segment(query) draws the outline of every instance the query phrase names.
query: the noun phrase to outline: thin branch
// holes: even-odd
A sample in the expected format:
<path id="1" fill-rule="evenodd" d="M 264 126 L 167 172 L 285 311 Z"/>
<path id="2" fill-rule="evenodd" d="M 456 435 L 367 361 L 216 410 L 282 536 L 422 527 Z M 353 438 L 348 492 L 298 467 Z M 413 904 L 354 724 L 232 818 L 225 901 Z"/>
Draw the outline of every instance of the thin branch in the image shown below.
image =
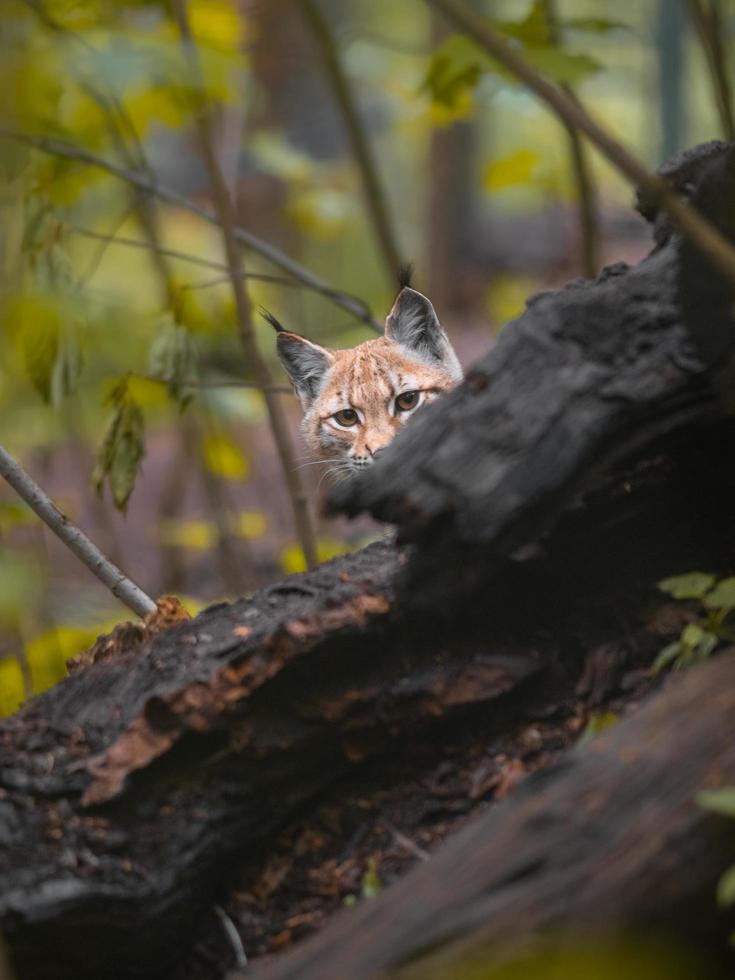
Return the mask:
<path id="1" fill-rule="evenodd" d="M 327 20 L 319 8 L 317 0 L 300 0 L 305 17 L 321 53 L 324 68 L 341 113 L 354 158 L 360 173 L 366 205 L 380 246 L 388 274 L 392 283 L 403 263 L 388 205 L 372 150 L 365 132 L 353 91 Z"/>
<path id="2" fill-rule="evenodd" d="M 134 205 L 126 208 L 122 215 L 118 218 L 112 231 L 104 234 L 99 234 L 95 236 L 100 243 L 87 270 L 78 280 L 76 285 L 78 290 L 82 289 L 96 273 L 109 246 L 115 242 L 116 238 L 116 233 L 126 221 L 134 209 Z"/>
<path id="3" fill-rule="evenodd" d="M 689 13 L 701 43 L 710 74 L 724 137 L 729 140 L 735 140 L 735 116 L 732 103 L 727 61 L 723 47 L 723 32 L 718 0 L 710 0 L 709 4 L 704 0 L 688 0 Z"/>
<path id="4" fill-rule="evenodd" d="M 65 228 L 80 236 L 103 242 L 105 245 L 129 247 L 150 251 L 153 246 L 148 241 L 120 236 L 113 236 L 67 222 Z M 178 250 L 159 246 L 158 251 L 161 256 L 181 261 L 227 274 L 227 266 L 221 262 Z M 241 279 L 259 281 L 276 284 L 283 287 L 301 289 L 310 288 L 306 283 L 273 274 L 250 272 L 242 272 Z M 192 290 L 208 288 L 230 282 L 229 274 L 198 283 L 184 283 L 178 288 Z"/>
<path id="5" fill-rule="evenodd" d="M 0 137 L 6 137 L 30 146 L 42 152 L 72 160 L 99 168 L 137 188 L 162 200 L 182 208 L 216 226 L 220 224 L 218 217 L 207 209 L 195 204 L 182 194 L 147 176 L 138 170 L 125 167 L 91 152 L 58 139 L 43 137 L 0 126 Z M 274 246 L 241 228 L 234 228 L 234 236 L 236 241 L 260 255 L 313 291 L 323 296 L 369 326 L 376 332 L 382 334 L 384 329 L 373 317 L 369 307 L 362 300 L 336 289 L 287 256 Z"/>
<path id="6" fill-rule="evenodd" d="M 6 450 L 0 446 L 0 474 L 51 530 L 116 597 L 141 618 L 157 610 L 155 602 L 108 560 L 90 539 L 59 510 L 45 493 Z"/>
<path id="7" fill-rule="evenodd" d="M 593 278 L 597 275 L 600 265 L 600 232 L 598 216 L 597 195 L 594 179 L 591 170 L 586 148 L 583 144 L 576 127 L 562 121 L 567 134 L 571 164 L 574 175 L 578 198 L 578 209 L 580 236 L 582 247 L 582 271 L 586 277 Z M 551 43 L 559 43 L 559 29 L 554 0 L 543 0 Z M 575 93 L 571 85 L 566 84 L 561 87 L 573 100 L 578 101 Z"/>
<path id="8" fill-rule="evenodd" d="M 462 0 L 425 0 L 429 5 L 441 12 L 458 28 L 468 35 L 495 60 L 505 67 L 552 109 L 561 121 L 574 127 L 587 137 L 619 171 L 641 188 L 672 215 L 682 233 L 686 234 L 707 257 L 735 289 L 735 247 L 695 210 L 686 204 L 664 179 L 652 173 L 620 143 L 596 122 L 579 103 L 529 65 L 519 51 Z"/>
<path id="9" fill-rule="evenodd" d="M 270 424 L 292 508 L 297 532 L 308 567 L 317 565 L 316 534 L 306 495 L 295 463 L 289 430 L 283 407 L 275 393 L 269 390 L 273 385 L 271 373 L 258 347 L 252 321 L 252 308 L 241 274 L 243 270 L 236 231 L 234 206 L 216 153 L 214 133 L 211 115 L 207 105 L 202 105 L 195 114 L 201 152 L 209 177 L 212 197 L 222 234 L 228 268 L 231 278 L 239 331 L 245 355 L 258 383 L 262 387 Z M 188 20 L 186 0 L 175 0 L 174 7 L 181 37 L 193 76 L 198 81 L 201 77 L 197 48 L 193 41 Z"/>
<path id="10" fill-rule="evenodd" d="M 194 379 L 179 380 L 175 379 L 169 379 L 150 374 L 130 372 L 130 376 L 144 380 L 168 386 L 174 384 L 182 388 L 196 388 L 205 389 L 228 388 L 250 389 L 260 391 L 267 391 L 278 394 L 291 394 L 292 390 L 286 386 L 270 385 L 266 390 L 259 383 L 235 380 L 231 381 L 210 381 Z"/>

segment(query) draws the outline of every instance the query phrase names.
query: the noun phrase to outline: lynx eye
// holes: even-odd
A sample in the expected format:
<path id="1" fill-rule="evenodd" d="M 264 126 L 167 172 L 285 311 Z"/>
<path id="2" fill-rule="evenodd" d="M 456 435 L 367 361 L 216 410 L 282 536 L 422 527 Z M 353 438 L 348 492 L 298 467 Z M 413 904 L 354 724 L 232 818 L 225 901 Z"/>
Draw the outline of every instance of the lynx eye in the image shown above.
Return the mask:
<path id="1" fill-rule="evenodd" d="M 411 410 L 417 406 L 419 401 L 419 391 L 414 390 L 401 393 L 401 394 L 396 397 L 395 402 L 396 409 L 403 412 Z"/>
<path id="2" fill-rule="evenodd" d="M 346 427 L 351 427 L 355 425 L 359 419 L 357 412 L 353 409 L 344 409 L 334 414 L 332 417 L 339 425 Z"/>

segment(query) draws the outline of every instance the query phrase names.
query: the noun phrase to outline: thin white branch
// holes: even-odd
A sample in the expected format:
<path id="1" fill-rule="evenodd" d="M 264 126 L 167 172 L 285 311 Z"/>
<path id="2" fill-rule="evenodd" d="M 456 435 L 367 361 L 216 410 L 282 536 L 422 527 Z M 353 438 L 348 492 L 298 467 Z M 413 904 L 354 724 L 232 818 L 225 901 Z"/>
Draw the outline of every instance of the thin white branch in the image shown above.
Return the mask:
<path id="1" fill-rule="evenodd" d="M 143 617 L 157 609 L 155 602 L 108 560 L 90 539 L 59 510 L 45 493 L 4 448 L 0 445 L 0 474 L 51 530 L 79 559 L 118 599 L 139 616 Z"/>

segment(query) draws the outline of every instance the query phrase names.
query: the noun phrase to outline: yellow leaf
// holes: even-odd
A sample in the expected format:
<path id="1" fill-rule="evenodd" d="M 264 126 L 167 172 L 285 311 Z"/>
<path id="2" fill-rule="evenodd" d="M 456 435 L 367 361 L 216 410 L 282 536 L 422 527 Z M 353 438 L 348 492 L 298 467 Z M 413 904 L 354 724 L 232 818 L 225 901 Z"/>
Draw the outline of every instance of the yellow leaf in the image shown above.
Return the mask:
<path id="1" fill-rule="evenodd" d="M 286 574 L 292 574 L 306 571 L 306 563 L 302 548 L 298 543 L 292 543 L 284 548 L 281 553 L 281 562 Z M 318 562 L 322 563 L 340 555 L 345 554 L 352 550 L 352 546 L 343 541 L 332 538 L 320 538 L 317 543 L 317 554 Z"/>
<path id="2" fill-rule="evenodd" d="M 336 189 L 305 189 L 307 190 L 293 192 L 286 209 L 289 218 L 295 222 L 300 229 L 323 241 L 331 241 L 342 237 L 352 217 L 352 209 L 353 195 Z"/>
<path id="3" fill-rule="evenodd" d="M 165 545 L 184 548 L 195 551 L 206 551 L 214 547 L 218 539 L 218 531 L 216 526 L 211 522 L 200 520 L 177 521 L 173 520 L 163 520 L 159 527 L 159 535 L 161 542 Z"/>
<path id="4" fill-rule="evenodd" d="M 156 381 L 141 377 L 129 376 L 127 380 L 127 388 L 130 399 L 145 409 L 165 408 L 168 404 L 168 398 L 166 386 Z"/>
<path id="5" fill-rule="evenodd" d="M 26 644 L 26 654 L 31 670 L 33 693 L 37 694 L 59 682 L 66 674 L 66 661 L 89 648 L 105 629 L 103 625 L 97 626 L 62 626 L 49 629 L 38 635 Z"/>
<path id="6" fill-rule="evenodd" d="M 493 277 L 492 283 L 487 295 L 487 303 L 488 311 L 493 322 L 498 327 L 516 318 L 524 311 L 527 298 L 539 289 L 539 283 L 527 276 L 508 274 Z"/>
<path id="7" fill-rule="evenodd" d="M 459 120 L 465 119 L 472 115 L 475 106 L 474 93 L 468 90 L 463 90 L 456 95 L 451 104 L 432 101 L 429 108 L 429 120 L 435 127 L 446 127 Z"/>
<path id="8" fill-rule="evenodd" d="M 249 473 L 249 462 L 239 447 L 231 440 L 223 435 L 207 436 L 203 441 L 203 453 L 205 465 L 214 474 L 228 480 L 245 480 Z"/>
<path id="9" fill-rule="evenodd" d="M 188 10 L 192 34 L 197 41 L 227 50 L 234 51 L 239 49 L 243 25 L 232 0 L 190 0 Z"/>
<path id="10" fill-rule="evenodd" d="M 268 527 L 267 517 L 261 512 L 257 511 L 243 511 L 234 516 L 232 529 L 234 533 L 240 536 L 251 540 L 260 538 L 264 536 Z"/>
<path id="11" fill-rule="evenodd" d="M 25 693 L 22 675 L 19 664 L 14 657 L 7 657 L 0 662 L 0 718 L 13 713 L 24 701 Z"/>
<path id="12" fill-rule="evenodd" d="M 492 161 L 485 169 L 483 176 L 483 185 L 487 190 L 496 191 L 526 183 L 528 182 L 540 161 L 540 155 L 536 150 L 520 149 L 509 155 Z"/>

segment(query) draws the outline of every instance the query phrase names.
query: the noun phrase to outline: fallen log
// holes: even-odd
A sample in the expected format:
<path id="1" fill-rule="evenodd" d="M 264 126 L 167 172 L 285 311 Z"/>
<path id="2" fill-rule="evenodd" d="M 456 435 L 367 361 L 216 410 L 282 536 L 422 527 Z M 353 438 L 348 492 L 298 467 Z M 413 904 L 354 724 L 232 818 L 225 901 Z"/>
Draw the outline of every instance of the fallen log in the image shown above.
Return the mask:
<path id="1" fill-rule="evenodd" d="M 711 385 L 707 357 L 693 348 L 679 299 L 680 243 L 672 236 L 637 269 L 609 269 L 597 283 L 575 286 L 541 297 L 456 394 L 418 418 L 387 454 L 382 490 L 370 474 L 343 502 L 397 519 L 409 548 L 380 543 L 161 632 L 130 628 L 101 643 L 69 678 L 0 725 L 0 924 L 22 979 L 185 975 L 187 957 L 215 902 L 225 901 L 237 865 L 264 862 L 277 832 L 349 779 L 401 784 L 396 759 L 410 768 L 419 753 L 439 758 L 448 745 L 460 756 L 470 731 L 480 743 L 573 699 L 592 652 L 613 643 L 625 670 L 646 667 L 663 644 L 642 625 L 657 578 L 695 568 L 731 573 L 735 541 L 735 433 L 726 405 Z M 708 859 L 714 866 L 724 855 L 719 839 L 711 838 Z M 706 269 L 692 275 L 688 288 L 700 288 Z M 691 916 L 692 934 L 709 917 Z"/>
<path id="2" fill-rule="evenodd" d="M 430 608 L 456 592 L 456 570 L 466 569 L 465 592 L 485 587 L 498 568 L 498 559 L 525 549 L 550 529 L 575 498 L 616 461 L 651 446 L 667 433 L 732 409 L 732 398 L 713 403 L 713 376 L 724 386 L 735 345 L 735 320 L 730 289 L 696 250 L 665 224 L 657 224 L 657 246 L 650 255 L 634 268 L 620 263 L 605 269 L 596 281 L 579 280 L 531 298 L 523 315 L 503 329 L 495 346 L 468 370 L 465 382 L 438 403 L 427 408 L 388 448 L 377 464 L 353 484 L 338 486 L 331 495 L 330 508 L 353 516 L 364 511 L 400 527 L 401 540 L 416 543 L 416 561 L 407 566 L 405 600 Z M 696 148 L 661 171 L 735 241 L 735 145 L 718 143 Z M 654 208 L 642 206 L 649 219 L 657 218 Z"/>
<path id="3" fill-rule="evenodd" d="M 658 948 L 658 976 L 730 976 L 735 958 L 727 953 L 726 935 L 735 922 L 735 915 L 717 914 L 716 881 L 735 858 L 733 822 L 706 812 L 695 800 L 699 790 L 735 784 L 735 651 L 708 665 L 675 678 L 641 710 L 583 749 L 568 753 L 556 768 L 527 777 L 510 800 L 500 803 L 457 835 L 428 863 L 420 865 L 387 892 L 338 917 L 325 931 L 284 957 L 263 964 L 253 975 L 271 980 L 315 980 L 383 976 L 428 980 L 450 977 L 549 975 L 533 971 L 533 953 L 539 950 L 556 963 L 565 944 L 578 959 L 586 944 L 598 944 L 597 971 L 605 972 L 610 951 L 630 945 L 632 966 L 639 944 Z M 517 972 L 505 974 L 500 968 L 515 963 Z"/>

